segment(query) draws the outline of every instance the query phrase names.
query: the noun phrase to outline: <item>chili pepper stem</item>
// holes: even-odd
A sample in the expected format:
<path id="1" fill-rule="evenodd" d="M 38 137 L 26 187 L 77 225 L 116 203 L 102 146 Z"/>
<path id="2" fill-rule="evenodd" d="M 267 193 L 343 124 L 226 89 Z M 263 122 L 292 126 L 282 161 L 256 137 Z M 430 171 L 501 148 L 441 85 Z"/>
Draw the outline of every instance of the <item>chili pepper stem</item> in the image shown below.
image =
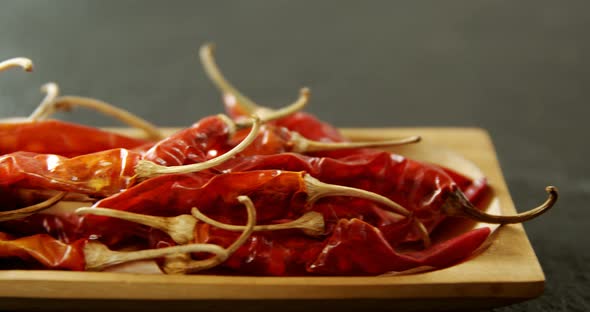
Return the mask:
<path id="1" fill-rule="evenodd" d="M 300 91 L 300 95 L 298 99 L 292 104 L 282 108 L 274 110 L 269 109 L 265 108 L 256 110 L 250 114 L 256 115 L 260 117 L 262 123 L 282 118 L 290 115 L 294 113 L 303 109 L 307 104 L 309 100 L 309 96 L 310 92 L 308 88 L 302 88 Z M 245 128 L 251 126 L 252 122 L 250 118 L 249 119 L 236 121 L 236 126 L 239 128 Z"/>
<path id="2" fill-rule="evenodd" d="M 19 219 L 26 217 L 41 211 L 49 208 L 64 198 L 67 193 L 65 192 L 61 192 L 44 201 L 27 207 L 14 210 L 0 212 L 0 222 L 5 221 Z"/>
<path id="3" fill-rule="evenodd" d="M 369 142 L 325 142 L 309 140 L 296 132 L 291 132 L 291 141 L 294 145 L 293 152 L 298 153 L 305 153 L 322 151 L 326 151 L 359 148 L 371 148 L 390 147 L 415 143 L 421 142 L 421 136 L 412 136 L 404 138 L 379 141 Z"/>
<path id="4" fill-rule="evenodd" d="M 225 249 L 225 256 L 220 256 L 218 255 L 209 259 L 192 261 L 177 261 L 182 258 L 176 257 L 176 261 L 166 262 L 163 269 L 167 274 L 175 274 L 192 273 L 212 268 L 222 263 L 240 247 L 245 243 L 252 233 L 256 224 L 256 211 L 254 205 L 248 196 L 238 196 L 238 201 L 246 206 L 248 218 L 246 226 L 240 236 L 230 246 Z"/>
<path id="5" fill-rule="evenodd" d="M 260 119 L 255 116 L 250 133 L 237 145 L 232 149 L 224 154 L 212 159 L 205 161 L 205 162 L 181 166 L 162 166 L 146 160 L 140 160 L 136 166 L 135 171 L 138 178 L 148 178 L 164 174 L 182 174 L 196 172 L 217 166 L 230 159 L 248 147 L 256 138 L 260 128 Z"/>
<path id="6" fill-rule="evenodd" d="M 49 115 L 54 113 L 55 108 L 52 104 L 59 95 L 60 90 L 58 85 L 54 82 L 50 82 L 45 84 L 41 87 L 41 92 L 46 94 L 39 106 L 38 106 L 28 118 L 29 120 L 34 121 L 45 118 Z"/>
<path id="7" fill-rule="evenodd" d="M 160 140 L 164 138 L 164 136 L 156 126 L 126 110 L 116 107 L 113 105 L 100 100 L 86 97 L 74 96 L 61 96 L 54 99 L 51 103 L 47 104 L 43 111 L 31 116 L 38 120 L 46 119 L 52 114 L 59 110 L 66 111 L 71 109 L 74 107 L 83 107 L 97 111 L 105 115 L 113 117 L 130 126 L 140 129 L 146 133 L 148 139 L 155 140 Z"/>
<path id="8" fill-rule="evenodd" d="M 410 212 L 404 207 L 388 198 L 373 192 L 367 191 L 362 189 L 326 183 L 322 182 L 308 174 L 304 174 L 304 180 L 308 195 L 308 202 L 310 205 L 323 197 L 342 196 L 355 197 L 370 200 L 381 204 L 397 215 L 401 219 L 410 215 Z"/>
<path id="9" fill-rule="evenodd" d="M 174 254 L 183 253 L 203 252 L 215 254 L 216 258 L 227 259 L 227 251 L 220 246 L 212 244 L 192 244 L 154 249 L 148 249 L 144 250 L 123 252 L 119 251 L 112 251 L 102 244 L 97 242 L 90 242 L 85 245 L 83 250 L 86 264 L 85 269 L 91 271 L 99 271 L 105 268 L 122 263 L 140 260 L 159 258 Z"/>
<path id="10" fill-rule="evenodd" d="M 163 217 L 153 216 L 112 209 L 96 207 L 83 207 L 76 210 L 76 214 L 88 214 L 111 217 L 145 225 L 158 229 L 166 233 L 178 244 L 186 244 L 194 240 L 194 231 L 197 221 L 195 218 L 190 215 L 181 215 L 174 217 Z"/>
<path id="11" fill-rule="evenodd" d="M 532 219 L 548 211 L 554 205 L 558 198 L 558 191 L 556 187 L 552 186 L 547 186 L 546 191 L 548 194 L 548 198 L 543 204 L 528 211 L 509 216 L 497 215 L 491 215 L 479 210 L 470 203 L 460 191 L 453 192 L 442 208 L 444 213 L 450 216 L 454 216 L 472 219 L 473 220 L 486 223 L 499 224 L 504 224 L 521 223 Z"/>
<path id="12" fill-rule="evenodd" d="M 237 90 L 224 76 L 221 72 L 214 58 L 214 44 L 204 44 L 200 50 L 200 58 L 206 73 L 209 78 L 224 96 L 230 95 L 236 98 L 240 105 L 240 108 L 244 109 L 249 114 L 255 114 L 260 116 L 262 120 L 267 121 L 280 118 L 290 114 L 295 111 L 299 110 L 308 102 L 309 91 L 307 88 L 303 88 L 300 93 L 300 98 L 288 107 L 297 107 L 297 109 L 293 108 L 289 110 L 286 108 L 275 110 L 266 107 L 260 106 Z"/>
<path id="13" fill-rule="evenodd" d="M 30 59 L 22 57 L 17 57 L 0 62 L 0 72 L 15 67 L 19 67 L 28 72 L 31 72 L 33 69 L 33 63 Z"/>
<path id="14" fill-rule="evenodd" d="M 299 218 L 292 221 L 279 224 L 261 225 L 257 225 L 254 227 L 254 231 L 271 231 L 291 229 L 300 229 L 305 233 L 311 236 L 318 236 L 325 233 L 325 225 L 323 216 L 320 213 L 313 211 L 304 214 Z M 217 221 L 205 215 L 195 207 L 191 209 L 191 214 L 198 220 L 224 230 L 233 231 L 245 231 L 246 226 L 228 224 Z"/>

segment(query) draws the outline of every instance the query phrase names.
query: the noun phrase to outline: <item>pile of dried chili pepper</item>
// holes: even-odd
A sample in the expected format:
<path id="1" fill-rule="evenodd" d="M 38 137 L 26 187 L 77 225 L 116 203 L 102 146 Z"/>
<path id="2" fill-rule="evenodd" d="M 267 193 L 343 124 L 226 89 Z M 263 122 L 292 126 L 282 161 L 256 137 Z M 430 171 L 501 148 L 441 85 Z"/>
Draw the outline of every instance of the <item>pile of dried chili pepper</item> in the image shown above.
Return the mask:
<path id="1" fill-rule="evenodd" d="M 0 121 L 0 268 L 75 270 L 108 270 L 125 263 L 133 265 L 148 258 L 160 272 L 172 274 L 211 274 L 283 276 L 368 275 L 438 269 L 457 264 L 472 257 L 490 237 L 490 227 L 479 227 L 447 239 L 438 238 L 441 225 L 450 219 L 463 218 L 479 222 L 501 224 L 522 222 L 546 212 L 557 201 L 557 189 L 547 186 L 548 199 L 537 208 L 512 216 L 490 215 L 480 209 L 491 190 L 485 179 L 474 180 L 460 173 L 436 164 L 421 162 L 383 149 L 390 146 L 419 143 L 421 137 L 393 138 L 378 142 L 349 142 L 334 126 L 300 110 L 308 103 L 309 91 L 304 88 L 294 104 L 275 110 L 261 106 L 243 95 L 224 78 L 214 60 L 212 46 L 206 45 L 201 48 L 201 59 L 208 75 L 222 93 L 227 115 L 208 116 L 166 137 L 147 121 L 99 100 L 75 96 L 60 96 L 57 84 L 50 83 L 41 88 L 47 95 L 30 117 Z M 145 132 L 142 139 L 81 125 L 48 119 L 53 112 L 77 106 L 90 108 L 114 117 Z M 33 63 L 24 57 L 0 62 L 0 72 L 15 66 L 31 71 Z"/>

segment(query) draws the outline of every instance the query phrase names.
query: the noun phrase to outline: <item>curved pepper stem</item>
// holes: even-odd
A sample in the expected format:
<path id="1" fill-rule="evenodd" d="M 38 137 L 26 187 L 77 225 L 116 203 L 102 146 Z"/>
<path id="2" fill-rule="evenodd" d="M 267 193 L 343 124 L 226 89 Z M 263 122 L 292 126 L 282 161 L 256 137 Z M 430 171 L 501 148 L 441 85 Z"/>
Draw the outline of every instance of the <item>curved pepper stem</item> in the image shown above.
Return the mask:
<path id="1" fill-rule="evenodd" d="M 42 101 L 39 105 L 28 118 L 28 119 L 32 121 L 36 121 L 41 119 L 45 119 L 56 111 L 53 104 L 55 100 L 59 95 L 60 91 L 58 84 L 53 82 L 45 83 L 41 88 L 41 92 L 46 94 Z"/>
<path id="2" fill-rule="evenodd" d="M 24 218 L 51 207 L 56 203 L 63 199 L 67 193 L 65 192 L 61 192 L 44 201 L 27 207 L 14 210 L 6 211 L 0 211 L 0 222 L 5 221 L 19 219 Z"/>
<path id="3" fill-rule="evenodd" d="M 298 153 L 307 153 L 325 151 L 362 148 L 380 148 L 411 144 L 421 142 L 421 136 L 412 136 L 404 138 L 379 141 L 357 142 L 326 142 L 310 140 L 302 136 L 299 133 L 291 131 L 291 140 L 294 146 L 293 152 Z"/>
<path id="4" fill-rule="evenodd" d="M 218 245 L 210 244 L 192 244 L 153 249 L 126 252 L 118 251 L 113 251 L 101 243 L 95 242 L 88 242 L 83 249 L 86 264 L 84 269 L 91 271 L 99 271 L 105 268 L 119 264 L 133 261 L 160 258 L 170 255 L 181 253 L 190 253 L 203 252 L 215 254 L 217 257 L 227 259 L 227 251 Z"/>
<path id="5" fill-rule="evenodd" d="M 442 208 L 444 213 L 450 216 L 454 216 L 472 219 L 473 220 L 486 223 L 499 224 L 506 224 L 521 223 L 532 219 L 548 211 L 554 205 L 558 198 L 558 191 L 556 187 L 552 186 L 547 186 L 546 189 L 548 196 L 547 200 L 539 206 L 524 212 L 509 216 L 497 215 L 491 215 L 479 210 L 470 203 L 460 191 L 454 192 Z"/>
<path id="6" fill-rule="evenodd" d="M 0 62 L 0 72 L 7 70 L 14 67 L 19 67 L 28 72 L 31 72 L 33 69 L 33 63 L 30 59 L 23 57 L 17 57 Z"/>
<path id="7" fill-rule="evenodd" d="M 240 104 L 240 108 L 243 109 L 245 114 L 255 114 L 260 116 L 262 120 L 268 121 L 280 118 L 290 114 L 296 110 L 287 111 L 287 108 L 276 110 L 258 105 L 235 88 L 224 76 L 221 72 L 213 56 L 214 48 L 214 44 L 205 44 L 200 49 L 200 58 L 206 73 L 209 78 L 224 96 L 232 95 Z M 289 107 L 295 106 L 300 110 L 306 104 L 300 105 L 295 105 L 297 102 L 301 102 L 303 97 L 307 98 L 309 93 L 308 88 L 303 88 L 299 99 Z M 307 103 L 307 99 L 305 99 L 305 103 Z M 273 115 L 272 119 L 269 118 Z"/>
<path id="8" fill-rule="evenodd" d="M 225 255 L 221 256 L 220 255 L 204 260 L 190 260 L 190 258 L 184 257 L 180 257 L 168 258 L 163 268 L 166 273 L 171 274 L 179 274 L 192 273 L 212 268 L 222 263 L 234 253 L 237 249 L 243 245 L 253 232 L 256 224 L 256 210 L 250 198 L 246 196 L 237 196 L 237 200 L 245 206 L 247 210 L 247 222 L 246 226 L 241 234 L 230 246 L 225 249 Z"/>
<path id="9" fill-rule="evenodd" d="M 138 178 L 148 178 L 164 174 L 180 174 L 191 173 L 200 171 L 217 166 L 230 159 L 248 147 L 256 138 L 260 129 L 261 123 L 259 118 L 253 116 L 253 123 L 249 134 L 237 145 L 229 151 L 215 158 L 199 163 L 181 166 L 162 166 L 146 160 L 140 160 L 134 169 Z"/>
<path id="10" fill-rule="evenodd" d="M 310 92 L 308 88 L 302 88 L 300 91 L 300 95 L 298 99 L 293 103 L 285 107 L 276 110 L 264 109 L 260 110 L 256 110 L 249 115 L 256 115 L 260 118 L 262 123 L 264 123 L 282 118 L 290 115 L 296 112 L 302 110 L 306 106 L 309 101 L 309 96 Z M 249 127 L 253 124 L 250 118 L 245 120 L 239 120 L 235 122 L 238 128 L 244 128 Z"/>
<path id="11" fill-rule="evenodd" d="M 61 96 L 56 98 L 55 98 L 50 102 L 43 101 L 39 107 L 29 118 L 33 120 L 41 120 L 46 119 L 52 114 L 58 111 L 66 111 L 70 110 L 74 107 L 83 107 L 100 112 L 105 115 L 110 116 L 132 127 L 140 129 L 145 132 L 148 138 L 152 140 L 160 140 L 164 138 L 164 136 L 156 126 L 145 120 L 125 110 L 103 101 L 96 99 L 86 97 L 74 96 Z"/>
<path id="12" fill-rule="evenodd" d="M 308 203 L 312 204 L 316 201 L 324 197 L 333 196 L 348 196 L 365 199 L 376 202 L 387 208 L 391 213 L 392 216 L 396 216 L 401 219 L 405 217 L 411 217 L 410 211 L 394 201 L 386 197 L 376 193 L 357 188 L 331 184 L 322 182 L 308 174 L 304 174 L 304 180 L 308 195 Z M 414 223 L 419 232 L 421 233 L 425 247 L 429 247 L 431 242 L 428 231 L 424 225 L 419 220 L 415 219 Z"/>

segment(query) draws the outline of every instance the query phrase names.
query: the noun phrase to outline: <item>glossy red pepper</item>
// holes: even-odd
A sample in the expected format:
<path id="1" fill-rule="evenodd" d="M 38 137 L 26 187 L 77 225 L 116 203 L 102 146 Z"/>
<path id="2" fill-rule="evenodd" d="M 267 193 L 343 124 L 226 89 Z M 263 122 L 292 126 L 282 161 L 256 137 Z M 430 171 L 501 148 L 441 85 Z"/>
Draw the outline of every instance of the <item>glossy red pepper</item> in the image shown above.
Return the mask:
<path id="1" fill-rule="evenodd" d="M 447 217 L 441 210 L 448 197 L 455 193 L 459 187 L 448 174 L 436 166 L 423 163 L 397 155 L 386 152 L 374 151 L 371 155 L 367 152 L 339 159 L 314 157 L 291 153 L 268 155 L 259 155 L 233 160 L 222 166 L 224 170 L 235 172 L 268 169 L 296 171 L 304 171 L 324 182 L 360 188 L 386 196 L 413 212 L 414 216 L 420 220 L 430 232 Z M 420 239 L 417 232 L 406 239 L 410 241 Z M 471 186 L 464 183 L 463 187 L 467 189 Z"/>
<path id="2" fill-rule="evenodd" d="M 83 155 L 72 158 L 68 158 L 52 154 L 38 154 L 30 152 L 17 152 L 0 156 L 0 186 L 12 186 L 28 188 L 46 189 L 81 193 L 97 197 L 105 197 L 119 192 L 135 183 L 135 168 L 140 160 L 147 160 L 168 166 L 196 163 L 200 163 L 221 154 L 219 146 L 227 147 L 227 140 L 232 136 L 231 126 L 225 119 L 219 116 L 212 116 L 203 119 L 189 128 L 182 130 L 171 136 L 159 142 L 145 152 L 140 152 L 127 149 L 113 149 Z"/>

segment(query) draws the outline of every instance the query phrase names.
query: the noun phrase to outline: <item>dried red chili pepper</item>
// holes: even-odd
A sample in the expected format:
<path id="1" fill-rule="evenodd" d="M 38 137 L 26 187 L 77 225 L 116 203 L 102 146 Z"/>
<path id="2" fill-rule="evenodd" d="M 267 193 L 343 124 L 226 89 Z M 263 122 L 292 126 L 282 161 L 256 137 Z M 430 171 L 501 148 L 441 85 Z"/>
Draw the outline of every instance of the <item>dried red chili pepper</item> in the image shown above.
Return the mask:
<path id="1" fill-rule="evenodd" d="M 202 170 L 215 166 L 243 150 L 255 137 L 259 128 L 259 121 L 255 120 L 250 130 L 251 134 L 233 149 L 216 158 L 209 159 L 205 152 L 214 151 L 214 145 L 230 138 L 230 132 L 226 131 L 231 123 L 225 123 L 223 118 L 219 117 L 205 118 L 194 126 L 158 143 L 144 155 L 134 151 L 125 149 L 113 149 L 70 158 L 53 155 L 18 152 L 0 156 L 0 186 L 11 186 L 66 191 L 86 194 L 98 197 L 105 197 L 127 188 L 135 182 L 136 173 L 135 168 L 141 159 L 155 160 L 161 163 L 173 165 L 181 161 L 186 162 L 184 158 L 190 158 L 191 162 L 199 162 L 191 168 Z M 200 140 L 192 139 L 196 135 Z M 183 149 L 179 152 L 181 145 Z"/>
<path id="2" fill-rule="evenodd" d="M 277 170 L 304 171 L 324 182 L 363 189 L 386 196 L 411 211 L 414 217 L 424 224 L 429 233 L 452 212 L 450 211 L 458 207 L 475 210 L 473 206 L 461 191 L 460 187 L 466 190 L 477 189 L 479 185 L 467 184 L 461 179 L 461 187 L 443 170 L 436 166 L 424 163 L 386 152 L 375 151 L 371 153 L 367 152 L 360 154 L 355 154 L 348 157 L 336 159 L 327 157 L 321 158 L 289 153 L 270 155 L 259 155 L 232 160 L 222 165 L 220 169 L 226 172 L 246 172 L 252 170 Z M 549 209 L 557 197 L 557 191 L 552 188 L 548 190 L 550 194 Z M 422 238 L 422 234 L 414 232 L 406 238 L 407 242 Z M 386 222 L 387 218 L 377 218 L 383 223 L 392 225 L 392 222 Z M 344 206 L 329 209 L 348 209 Z M 484 222 L 493 222 L 488 219 Z"/>

